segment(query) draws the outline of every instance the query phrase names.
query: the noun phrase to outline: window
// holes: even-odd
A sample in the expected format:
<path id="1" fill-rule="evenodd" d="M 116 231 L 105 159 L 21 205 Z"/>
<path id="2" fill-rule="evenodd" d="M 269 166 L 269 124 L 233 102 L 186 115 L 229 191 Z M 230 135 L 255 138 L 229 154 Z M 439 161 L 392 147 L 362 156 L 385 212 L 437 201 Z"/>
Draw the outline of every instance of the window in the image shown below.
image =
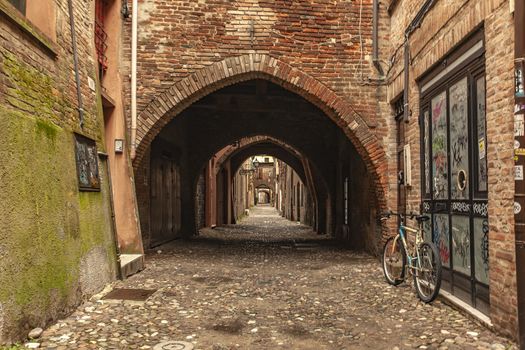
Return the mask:
<path id="1" fill-rule="evenodd" d="M 23 14 L 25 15 L 26 13 L 26 0 L 9 0 L 9 4 L 10 3 L 18 10 Z"/>
<path id="2" fill-rule="evenodd" d="M 50 46 L 47 39 L 56 40 L 56 12 L 55 7 L 56 5 L 54 0 L 40 0 L 36 1 L 18 0 L 6 0 L 17 9 L 21 16 L 30 22 L 37 31 L 31 30 L 27 30 L 27 21 L 19 22 L 22 23 L 22 28 L 47 46 L 53 51 L 53 47 Z M 41 34 L 45 34 L 46 38 L 42 38 Z"/>
<path id="3" fill-rule="evenodd" d="M 489 274 L 487 196 L 488 183 L 487 174 L 484 57 L 482 33 L 478 33 L 467 41 L 420 81 L 421 93 L 420 109 L 421 153 L 421 178 L 422 208 L 432 219 L 424 228 L 426 240 L 432 240 L 438 247 L 444 269 L 443 274 L 443 288 L 483 312 L 489 313 Z"/>

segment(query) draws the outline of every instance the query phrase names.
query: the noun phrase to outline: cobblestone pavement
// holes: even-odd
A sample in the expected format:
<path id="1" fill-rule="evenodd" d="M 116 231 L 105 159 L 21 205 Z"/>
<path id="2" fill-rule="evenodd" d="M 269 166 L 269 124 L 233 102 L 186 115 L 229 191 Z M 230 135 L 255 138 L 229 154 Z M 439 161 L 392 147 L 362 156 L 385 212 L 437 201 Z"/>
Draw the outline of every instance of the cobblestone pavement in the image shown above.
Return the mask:
<path id="1" fill-rule="evenodd" d="M 47 329 L 39 341 L 42 348 L 65 349 L 152 349 L 158 343 L 168 340 L 180 340 L 193 343 L 195 349 L 380 349 L 516 349 L 508 340 L 499 337 L 438 300 L 431 305 L 419 303 L 412 285 L 390 286 L 384 281 L 379 261 L 366 255 L 345 250 L 323 236 L 318 236 L 308 228 L 279 217 L 271 207 L 257 207 L 241 224 L 202 232 L 200 236 L 190 241 L 176 241 L 147 255 L 147 269 L 124 281 L 117 281 L 112 287 L 156 289 L 155 293 L 145 302 L 115 301 L 103 300 L 87 302 L 72 315 Z"/>

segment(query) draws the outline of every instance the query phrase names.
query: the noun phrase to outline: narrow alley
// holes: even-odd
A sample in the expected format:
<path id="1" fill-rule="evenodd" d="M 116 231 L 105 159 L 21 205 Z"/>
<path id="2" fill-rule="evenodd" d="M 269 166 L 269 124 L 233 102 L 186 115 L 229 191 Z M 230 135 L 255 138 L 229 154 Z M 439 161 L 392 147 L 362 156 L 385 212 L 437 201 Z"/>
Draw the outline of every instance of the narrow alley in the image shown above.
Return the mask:
<path id="1" fill-rule="evenodd" d="M 146 270 L 123 281 L 114 282 L 113 288 L 144 289 L 154 291 L 146 301 L 93 300 L 82 305 L 76 312 L 47 329 L 40 340 L 42 349 L 165 349 L 180 348 L 157 345 L 169 341 L 183 341 L 197 349 L 397 349 L 507 349 L 512 347 L 508 341 L 493 334 L 484 327 L 471 321 L 439 299 L 430 305 L 419 302 L 412 285 L 390 286 L 384 280 L 378 260 L 367 255 L 349 251 L 325 235 L 318 235 L 311 228 L 283 218 L 269 204 L 252 207 L 249 215 L 238 224 L 201 230 L 201 234 L 188 241 L 175 241 L 148 252 Z"/>

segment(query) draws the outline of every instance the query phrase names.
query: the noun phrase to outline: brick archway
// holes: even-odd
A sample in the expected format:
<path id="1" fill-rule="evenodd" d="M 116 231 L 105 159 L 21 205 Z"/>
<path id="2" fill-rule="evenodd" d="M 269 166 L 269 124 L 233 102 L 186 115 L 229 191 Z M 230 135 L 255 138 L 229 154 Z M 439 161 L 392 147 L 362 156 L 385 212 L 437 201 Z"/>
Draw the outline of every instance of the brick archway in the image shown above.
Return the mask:
<path id="1" fill-rule="evenodd" d="M 263 54 L 249 54 L 241 56 L 230 57 L 200 69 L 175 83 L 154 99 L 149 104 L 138 116 L 136 147 L 135 157 L 133 161 L 135 167 L 139 165 L 153 140 L 167 123 L 195 102 L 211 93 L 229 85 L 253 79 L 264 79 L 275 83 L 286 89 L 299 95 L 322 110 L 348 137 L 363 160 L 371 177 L 375 190 L 379 208 L 385 207 L 386 203 L 384 195 L 386 186 L 386 174 L 387 166 L 385 153 L 378 139 L 369 129 L 365 121 L 356 111 L 347 99 L 338 95 L 325 85 L 316 79 L 296 68 L 273 57 Z"/>
<path id="2" fill-rule="evenodd" d="M 299 159 L 301 159 L 301 155 L 299 151 L 284 142 L 277 139 L 273 137 L 264 135 L 257 135 L 255 136 L 242 138 L 239 142 L 238 147 L 228 147 L 227 151 L 218 158 L 215 163 L 215 174 L 219 171 L 224 162 L 234 154 L 247 147 L 260 143 L 268 142 L 276 145 L 282 148 Z"/>

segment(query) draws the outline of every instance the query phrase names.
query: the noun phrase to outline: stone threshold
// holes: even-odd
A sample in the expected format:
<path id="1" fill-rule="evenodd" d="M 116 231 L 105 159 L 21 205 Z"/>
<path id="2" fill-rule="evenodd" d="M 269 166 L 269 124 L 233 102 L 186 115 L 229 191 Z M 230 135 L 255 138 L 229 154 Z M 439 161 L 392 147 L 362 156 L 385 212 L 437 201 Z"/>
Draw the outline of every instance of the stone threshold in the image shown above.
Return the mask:
<path id="1" fill-rule="evenodd" d="M 448 292 L 444 290 L 440 290 L 439 294 L 442 299 L 444 299 L 444 302 L 449 304 L 454 307 L 458 308 L 460 310 L 465 312 L 486 327 L 492 330 L 493 326 L 490 317 L 489 317 L 483 313 L 462 300 Z"/>
<path id="2" fill-rule="evenodd" d="M 130 276 L 144 269 L 144 254 L 120 254 L 120 264 L 121 276 L 123 280 Z"/>

